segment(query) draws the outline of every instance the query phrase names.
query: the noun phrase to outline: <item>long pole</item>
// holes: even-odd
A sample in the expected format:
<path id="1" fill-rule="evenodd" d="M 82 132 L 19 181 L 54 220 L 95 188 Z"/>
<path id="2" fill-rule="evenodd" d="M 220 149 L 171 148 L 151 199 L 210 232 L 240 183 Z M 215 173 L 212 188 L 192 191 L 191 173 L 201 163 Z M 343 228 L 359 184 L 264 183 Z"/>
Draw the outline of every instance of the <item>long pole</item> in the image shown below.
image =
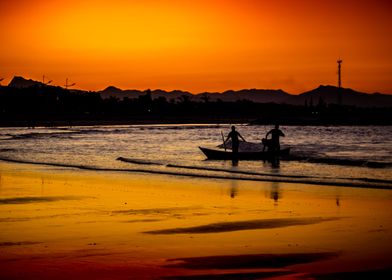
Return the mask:
<path id="1" fill-rule="evenodd" d="M 223 131 L 221 131 L 222 141 L 223 139 L 223 145 L 226 152 L 226 145 L 223 133 Z"/>

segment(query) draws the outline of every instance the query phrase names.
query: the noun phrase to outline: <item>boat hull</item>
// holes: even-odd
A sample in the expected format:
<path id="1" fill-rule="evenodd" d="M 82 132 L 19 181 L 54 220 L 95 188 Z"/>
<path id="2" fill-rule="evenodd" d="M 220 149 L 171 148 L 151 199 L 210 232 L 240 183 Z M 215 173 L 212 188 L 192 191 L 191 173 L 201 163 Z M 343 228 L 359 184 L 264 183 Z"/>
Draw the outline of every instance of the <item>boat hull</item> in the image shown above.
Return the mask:
<path id="1" fill-rule="evenodd" d="M 262 151 L 254 152 L 238 152 L 237 157 L 233 159 L 233 153 L 230 151 L 226 151 L 222 150 L 212 149 L 201 147 L 198 148 L 205 154 L 208 159 L 215 160 L 231 160 L 235 159 L 242 160 L 266 160 L 276 158 L 277 156 L 280 157 L 288 156 L 290 151 L 290 148 L 281 149 L 279 152 Z"/>

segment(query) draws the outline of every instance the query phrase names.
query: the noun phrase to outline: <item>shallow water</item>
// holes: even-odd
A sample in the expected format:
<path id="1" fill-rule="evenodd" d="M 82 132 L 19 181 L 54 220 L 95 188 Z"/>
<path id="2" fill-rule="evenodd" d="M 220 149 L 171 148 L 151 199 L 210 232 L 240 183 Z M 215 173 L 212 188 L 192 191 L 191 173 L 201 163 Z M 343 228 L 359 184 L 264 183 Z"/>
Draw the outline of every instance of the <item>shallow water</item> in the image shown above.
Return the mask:
<path id="1" fill-rule="evenodd" d="M 255 180 L 272 180 L 363 186 L 370 187 L 392 187 L 392 126 L 374 127 L 369 126 L 305 127 L 291 126 L 281 127 L 287 136 L 282 139 L 282 147 L 290 145 L 292 156 L 297 160 L 281 161 L 278 167 L 267 162 L 257 161 L 240 161 L 238 166 L 233 166 L 231 161 L 208 161 L 197 146 L 215 147 L 222 143 L 221 131 L 227 134 L 229 125 L 192 125 L 148 125 L 42 128 L 31 129 L 19 128 L 0 128 L 0 158 L 39 163 L 48 163 L 66 166 L 79 166 L 92 168 L 152 171 L 200 176 L 207 176 L 227 178 L 239 178 Z M 267 126 L 252 126 L 238 125 L 237 128 L 247 141 L 258 142 L 271 127 Z M 119 156 L 131 159 L 132 163 L 126 163 L 116 160 Z"/>

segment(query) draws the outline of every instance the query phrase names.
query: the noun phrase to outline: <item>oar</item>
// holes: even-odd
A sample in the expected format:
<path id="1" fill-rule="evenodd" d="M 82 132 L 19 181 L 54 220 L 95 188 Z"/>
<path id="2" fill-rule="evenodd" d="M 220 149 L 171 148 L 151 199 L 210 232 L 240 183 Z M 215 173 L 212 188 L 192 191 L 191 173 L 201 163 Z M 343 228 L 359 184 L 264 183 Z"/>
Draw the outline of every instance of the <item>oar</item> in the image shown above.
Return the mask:
<path id="1" fill-rule="evenodd" d="M 223 145 L 226 153 L 226 146 L 224 137 L 223 132 L 224 131 L 221 131 L 222 141 L 223 139 Z"/>

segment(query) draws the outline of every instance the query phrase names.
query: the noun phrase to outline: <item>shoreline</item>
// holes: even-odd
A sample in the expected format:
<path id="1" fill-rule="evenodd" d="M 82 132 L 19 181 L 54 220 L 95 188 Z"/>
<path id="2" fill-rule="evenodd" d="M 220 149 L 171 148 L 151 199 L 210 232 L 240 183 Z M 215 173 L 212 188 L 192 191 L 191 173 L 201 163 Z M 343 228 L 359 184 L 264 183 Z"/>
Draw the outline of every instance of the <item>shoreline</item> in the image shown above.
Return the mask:
<path id="1" fill-rule="evenodd" d="M 338 187 L 347 188 L 358 188 L 386 190 L 392 190 L 392 186 L 373 183 L 365 183 L 345 182 L 334 182 L 312 181 L 302 180 L 293 176 L 293 179 L 289 180 L 284 178 L 289 176 L 282 176 L 284 177 L 279 179 L 271 178 L 262 178 L 248 177 L 230 176 L 232 177 L 217 175 L 213 175 L 189 173 L 160 170 L 153 170 L 134 168 L 135 169 L 103 168 L 79 165 L 48 163 L 40 163 L 31 161 L 0 158 L 0 162 L 5 162 L 19 164 L 59 167 L 65 169 L 72 168 L 80 170 L 84 170 L 94 172 L 112 172 L 127 173 L 131 174 L 135 173 L 144 174 L 150 174 L 168 176 L 205 179 L 230 180 L 261 182 L 297 184 Z M 214 171 L 226 172 L 226 170 L 212 169 Z M 165 167 L 176 167 L 169 164 Z M 185 169 L 196 169 L 189 167 L 185 167 Z M 246 175 L 246 171 L 242 173 Z"/>

